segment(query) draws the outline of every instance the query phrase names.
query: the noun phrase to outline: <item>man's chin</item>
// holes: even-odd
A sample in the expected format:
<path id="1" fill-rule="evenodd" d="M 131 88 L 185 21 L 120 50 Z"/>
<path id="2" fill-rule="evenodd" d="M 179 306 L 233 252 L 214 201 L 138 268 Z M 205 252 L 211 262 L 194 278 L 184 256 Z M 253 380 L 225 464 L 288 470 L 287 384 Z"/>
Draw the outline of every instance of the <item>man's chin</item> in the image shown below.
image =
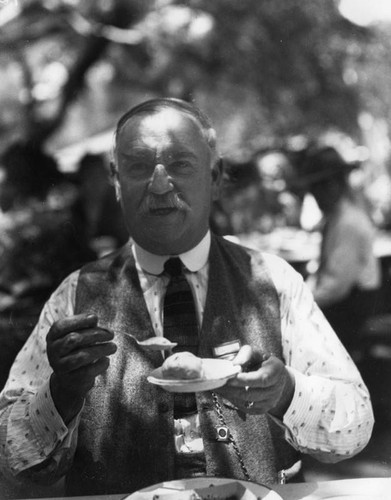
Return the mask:
<path id="1" fill-rule="evenodd" d="M 161 224 L 158 226 L 149 226 L 149 230 L 134 238 L 135 240 L 141 247 L 150 252 L 157 255 L 175 255 L 183 253 L 189 250 L 193 246 L 193 234 L 189 234 L 182 225 L 165 225 Z"/>

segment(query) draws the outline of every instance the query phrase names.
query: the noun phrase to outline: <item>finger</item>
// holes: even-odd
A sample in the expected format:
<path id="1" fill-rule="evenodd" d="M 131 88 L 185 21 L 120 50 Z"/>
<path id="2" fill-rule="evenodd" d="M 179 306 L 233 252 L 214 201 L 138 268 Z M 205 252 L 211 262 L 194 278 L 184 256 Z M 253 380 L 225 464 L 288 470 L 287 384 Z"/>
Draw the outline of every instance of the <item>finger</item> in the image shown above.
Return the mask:
<path id="1" fill-rule="evenodd" d="M 236 387 L 228 386 L 228 384 L 224 386 L 216 389 L 215 390 L 215 391 L 224 397 L 232 401 L 233 399 L 237 400 L 241 400 L 245 397 L 243 396 L 244 388 L 245 387 Z"/>
<path id="2" fill-rule="evenodd" d="M 247 372 L 243 373 L 239 373 L 236 378 L 232 380 L 232 385 L 236 385 L 265 388 L 272 386 L 278 383 L 281 379 L 283 374 L 284 366 L 282 362 L 275 357 L 272 362 L 265 362 L 262 367 L 255 371 Z"/>
<path id="3" fill-rule="evenodd" d="M 115 353 L 117 349 L 116 343 L 108 342 L 107 343 L 94 346 L 81 350 L 75 352 L 58 360 L 55 369 L 56 373 L 68 373 L 93 364 L 97 362 L 102 358 L 109 356 Z"/>
<path id="4" fill-rule="evenodd" d="M 275 377 L 270 374 L 271 373 L 266 372 L 262 369 L 256 371 L 240 374 L 236 378 L 234 385 L 242 386 L 248 386 L 253 388 L 257 387 L 262 388 L 266 388 L 272 385 L 274 385 L 275 381 Z"/>
<path id="5" fill-rule="evenodd" d="M 239 350 L 232 362 L 233 362 L 234 365 L 238 365 L 242 366 L 249 362 L 251 358 L 252 348 L 248 345 L 243 345 Z"/>
<path id="6" fill-rule="evenodd" d="M 108 356 L 99 359 L 94 363 L 85 367 L 82 367 L 72 372 L 71 373 L 70 378 L 74 379 L 76 383 L 81 380 L 93 379 L 97 376 L 105 372 L 110 364 L 110 359 Z"/>
<path id="7" fill-rule="evenodd" d="M 246 345 L 241 347 L 241 348 L 236 356 L 233 361 L 233 364 L 237 365 L 241 365 L 244 372 L 248 371 L 252 371 L 259 368 L 265 360 L 269 358 L 270 354 L 264 352 L 258 349 L 255 349 L 248 345 Z"/>
<path id="8" fill-rule="evenodd" d="M 259 389 L 249 389 L 246 396 L 246 401 L 250 400 L 260 404 L 266 404 L 270 402 L 275 400 L 276 396 L 280 393 L 279 389 L 272 385 L 271 387 Z"/>
<path id="9" fill-rule="evenodd" d="M 114 338 L 114 334 L 112 332 L 98 328 L 94 329 L 86 329 L 79 332 L 70 332 L 64 337 L 57 339 L 53 342 L 53 346 L 60 357 L 65 356 L 72 352 L 89 346 L 96 345 L 110 341 Z"/>
<path id="10" fill-rule="evenodd" d="M 278 395 L 278 390 L 274 387 L 263 389 L 249 389 L 247 392 L 243 387 L 239 388 L 233 388 L 233 387 L 228 390 L 223 388 L 216 389 L 216 391 L 225 398 L 230 400 L 234 405 L 240 408 L 248 409 L 247 405 L 250 400 L 257 408 L 257 409 L 263 411 L 265 408 L 268 409 L 274 406 L 276 398 Z"/>
<path id="11" fill-rule="evenodd" d="M 84 393 L 90 389 L 94 384 L 95 378 L 99 375 L 105 372 L 108 368 L 110 364 L 110 357 L 103 357 L 94 363 L 85 367 L 82 367 L 71 372 L 65 375 L 61 376 L 61 382 L 63 387 L 67 387 L 68 389 L 73 387 L 78 389 L 82 393 Z"/>
<path id="12" fill-rule="evenodd" d="M 92 314 L 81 314 L 61 319 L 55 322 L 50 329 L 47 338 L 48 342 L 65 336 L 66 334 L 76 330 L 80 330 L 88 328 L 92 328 L 97 325 L 98 319 L 96 315 Z"/>
<path id="13" fill-rule="evenodd" d="M 253 349 L 252 352 L 250 360 L 243 366 L 243 371 L 246 372 L 250 372 L 259 369 L 262 365 L 264 361 L 270 357 L 270 354 L 269 354 L 257 349 Z"/>
<path id="14" fill-rule="evenodd" d="M 275 386 L 271 386 L 266 388 L 252 388 L 248 386 L 225 386 L 215 390 L 225 397 L 228 396 L 228 400 L 233 398 L 240 401 L 246 401 L 250 399 L 258 401 L 263 401 L 268 399 L 274 395 L 278 390 Z"/>
<path id="15" fill-rule="evenodd" d="M 242 393 L 240 397 L 229 394 L 230 395 L 223 394 L 223 391 L 219 391 L 219 394 L 230 401 L 234 406 L 243 411 L 247 413 L 258 414 L 266 413 L 268 411 L 274 406 L 274 399 L 272 394 L 269 395 L 269 397 L 264 397 L 261 399 L 256 399 L 256 395 L 254 395 L 251 392 L 245 400 Z M 249 405 L 250 401 L 252 403 L 250 407 Z"/>
<path id="16" fill-rule="evenodd" d="M 246 386 L 255 387 L 268 387 L 279 382 L 282 376 L 285 367 L 281 360 L 272 356 L 269 360 L 265 361 L 259 369 L 253 371 L 241 372 L 236 377 L 229 380 L 226 385 L 242 387 Z"/>

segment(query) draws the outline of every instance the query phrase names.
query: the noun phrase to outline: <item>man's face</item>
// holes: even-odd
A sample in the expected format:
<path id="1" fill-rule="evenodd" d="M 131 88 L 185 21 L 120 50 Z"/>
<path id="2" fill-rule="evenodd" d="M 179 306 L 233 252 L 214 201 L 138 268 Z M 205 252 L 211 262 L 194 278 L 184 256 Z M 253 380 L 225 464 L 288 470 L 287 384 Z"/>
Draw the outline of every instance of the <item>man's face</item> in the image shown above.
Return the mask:
<path id="1" fill-rule="evenodd" d="M 342 192 L 340 183 L 338 179 L 327 179 L 322 182 L 317 183 L 311 186 L 310 191 L 314 197 L 318 205 L 322 212 L 327 213 L 332 212 L 341 196 Z"/>
<path id="2" fill-rule="evenodd" d="M 218 173 L 213 174 L 211 152 L 196 121 L 190 116 L 177 110 L 163 109 L 152 115 L 138 116 L 131 118 L 122 128 L 117 139 L 117 163 L 116 188 L 119 195 L 126 223 L 131 236 L 141 247 L 155 254 L 177 254 L 191 249 L 203 238 L 208 228 L 210 210 L 214 192 L 219 179 Z"/>

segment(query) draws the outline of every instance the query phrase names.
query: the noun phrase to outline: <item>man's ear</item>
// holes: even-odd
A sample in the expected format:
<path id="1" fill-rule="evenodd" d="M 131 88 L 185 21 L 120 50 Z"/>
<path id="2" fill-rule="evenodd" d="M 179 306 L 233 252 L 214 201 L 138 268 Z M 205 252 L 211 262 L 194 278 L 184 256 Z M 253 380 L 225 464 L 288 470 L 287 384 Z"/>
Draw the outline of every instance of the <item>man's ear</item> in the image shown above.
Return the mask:
<path id="1" fill-rule="evenodd" d="M 224 165 L 223 159 L 220 156 L 215 163 L 212 168 L 212 197 L 213 201 L 219 200 L 220 196 L 221 188 L 223 175 Z"/>
<path id="2" fill-rule="evenodd" d="M 111 181 L 114 186 L 115 190 L 116 198 L 118 202 L 121 200 L 121 188 L 118 177 L 118 171 L 116 166 L 114 162 L 110 160 L 110 165 Z"/>

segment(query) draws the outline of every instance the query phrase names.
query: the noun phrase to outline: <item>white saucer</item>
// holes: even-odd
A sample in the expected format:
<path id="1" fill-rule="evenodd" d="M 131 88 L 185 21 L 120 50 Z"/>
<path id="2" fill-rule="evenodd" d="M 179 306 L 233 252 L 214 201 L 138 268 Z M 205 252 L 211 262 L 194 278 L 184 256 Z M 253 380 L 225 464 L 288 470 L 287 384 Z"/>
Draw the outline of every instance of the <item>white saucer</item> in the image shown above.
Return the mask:
<path id="1" fill-rule="evenodd" d="M 203 360 L 204 378 L 186 380 L 170 379 L 163 378 L 161 367 L 154 370 L 151 373 L 147 378 L 150 383 L 161 386 L 164 389 L 170 392 L 200 392 L 215 389 L 224 385 L 230 378 L 234 377 L 241 372 L 241 368 L 239 365 L 235 365 L 229 360 L 222 359 L 204 358 Z"/>

